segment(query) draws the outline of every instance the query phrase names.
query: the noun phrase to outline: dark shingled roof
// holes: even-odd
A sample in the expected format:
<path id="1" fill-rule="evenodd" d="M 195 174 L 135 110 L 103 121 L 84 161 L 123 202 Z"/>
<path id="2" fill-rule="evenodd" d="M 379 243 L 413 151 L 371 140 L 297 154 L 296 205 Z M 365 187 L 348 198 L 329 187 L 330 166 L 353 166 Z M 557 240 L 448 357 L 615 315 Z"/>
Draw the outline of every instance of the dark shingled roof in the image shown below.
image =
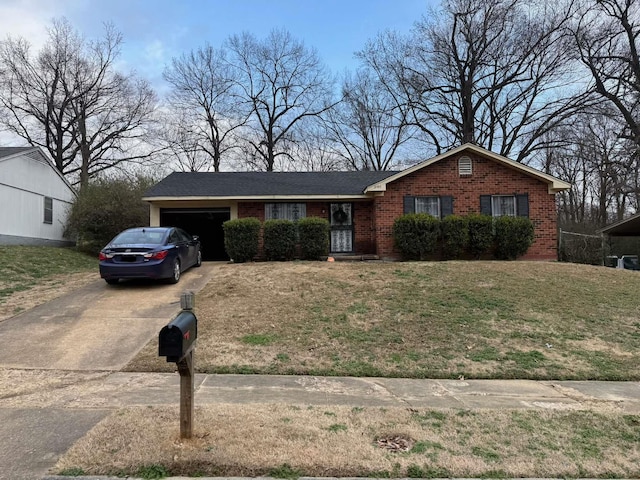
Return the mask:
<path id="1" fill-rule="evenodd" d="M 6 157 L 11 155 L 25 151 L 31 150 L 35 147 L 0 147 L 0 158 Z"/>
<path id="2" fill-rule="evenodd" d="M 190 196 L 241 197 L 283 195 L 287 196 L 328 195 L 361 195 L 366 187 L 396 173 L 392 171 L 350 171 L 346 172 L 174 172 L 147 191 L 144 197 L 179 197 Z"/>

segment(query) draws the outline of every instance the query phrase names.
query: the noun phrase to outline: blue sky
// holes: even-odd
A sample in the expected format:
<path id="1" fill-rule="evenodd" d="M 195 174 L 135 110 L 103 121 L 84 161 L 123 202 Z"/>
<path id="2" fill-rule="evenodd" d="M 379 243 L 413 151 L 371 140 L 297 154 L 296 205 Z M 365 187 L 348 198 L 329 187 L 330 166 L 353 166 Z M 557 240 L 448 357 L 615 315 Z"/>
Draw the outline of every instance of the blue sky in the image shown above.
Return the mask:
<path id="1" fill-rule="evenodd" d="M 247 31 L 262 39 L 272 28 L 285 28 L 308 46 L 316 48 L 323 60 L 334 73 L 358 66 L 353 54 L 378 33 L 388 29 L 406 33 L 410 31 L 413 23 L 428 13 L 428 7 L 437 6 L 437 0 L 239 0 L 108 0 L 0 0 L 0 37 L 21 35 L 30 40 L 36 48 L 46 39 L 46 28 L 52 18 L 64 16 L 89 39 L 99 35 L 104 22 L 111 22 L 124 36 L 121 60 L 124 69 L 134 69 L 158 87 L 162 86 L 161 73 L 171 58 L 207 43 L 218 46 L 230 35 Z"/>

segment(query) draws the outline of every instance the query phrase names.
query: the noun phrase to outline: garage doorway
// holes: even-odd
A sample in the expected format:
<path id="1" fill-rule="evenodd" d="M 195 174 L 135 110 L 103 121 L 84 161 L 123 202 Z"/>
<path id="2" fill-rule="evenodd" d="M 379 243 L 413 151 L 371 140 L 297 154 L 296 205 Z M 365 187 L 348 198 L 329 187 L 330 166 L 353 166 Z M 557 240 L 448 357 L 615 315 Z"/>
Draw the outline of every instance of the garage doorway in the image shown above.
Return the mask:
<path id="1" fill-rule="evenodd" d="M 230 208 L 174 209 L 166 208 L 160 210 L 160 226 L 175 226 L 183 229 L 192 235 L 198 235 L 201 240 L 203 260 L 215 261 L 216 260 L 228 260 L 229 258 L 225 251 L 224 244 L 224 240 L 223 223 L 230 219 Z"/>

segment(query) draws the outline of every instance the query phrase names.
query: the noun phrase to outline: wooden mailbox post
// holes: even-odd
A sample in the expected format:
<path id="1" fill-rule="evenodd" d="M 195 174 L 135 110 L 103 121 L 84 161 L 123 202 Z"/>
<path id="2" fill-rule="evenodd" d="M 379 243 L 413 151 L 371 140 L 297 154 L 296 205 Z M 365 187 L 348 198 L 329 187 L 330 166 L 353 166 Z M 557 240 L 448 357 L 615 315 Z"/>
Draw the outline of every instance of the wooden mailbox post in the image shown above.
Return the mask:
<path id="1" fill-rule="evenodd" d="M 180 438 L 191 438 L 193 430 L 194 392 L 194 367 L 193 356 L 197 335 L 197 319 L 193 313 L 194 303 L 194 292 L 186 292 L 181 295 L 181 306 L 182 310 L 179 315 L 161 330 L 159 336 L 159 356 L 166 356 L 168 362 L 175 362 L 180 376 Z"/>

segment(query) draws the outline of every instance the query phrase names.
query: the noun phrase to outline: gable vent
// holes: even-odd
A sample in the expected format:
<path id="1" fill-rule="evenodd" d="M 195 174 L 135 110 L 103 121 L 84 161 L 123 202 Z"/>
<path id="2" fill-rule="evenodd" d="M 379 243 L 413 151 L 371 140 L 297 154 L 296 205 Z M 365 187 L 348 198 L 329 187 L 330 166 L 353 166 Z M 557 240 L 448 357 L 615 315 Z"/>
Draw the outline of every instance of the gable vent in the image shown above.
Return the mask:
<path id="1" fill-rule="evenodd" d="M 459 175 L 471 175 L 472 173 L 472 161 L 470 157 L 464 156 L 459 158 L 458 163 Z"/>

